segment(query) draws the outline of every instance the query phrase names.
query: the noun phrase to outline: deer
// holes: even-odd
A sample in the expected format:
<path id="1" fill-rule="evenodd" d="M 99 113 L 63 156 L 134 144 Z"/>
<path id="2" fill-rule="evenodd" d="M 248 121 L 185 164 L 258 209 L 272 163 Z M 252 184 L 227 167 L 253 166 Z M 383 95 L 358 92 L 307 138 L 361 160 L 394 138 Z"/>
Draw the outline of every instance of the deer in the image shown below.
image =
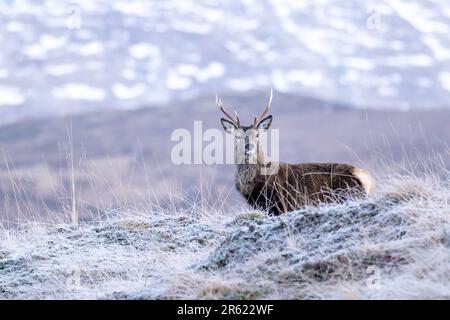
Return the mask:
<path id="1" fill-rule="evenodd" d="M 235 110 L 232 116 L 225 108 L 221 99 L 216 95 L 216 102 L 217 106 L 224 116 L 220 121 L 226 133 L 234 135 L 235 148 L 235 186 L 238 191 L 245 199 L 249 205 L 255 209 L 265 211 L 270 215 L 276 215 L 300 209 L 307 206 L 318 206 L 324 203 L 336 202 L 341 203 L 350 199 L 359 199 L 370 196 L 375 191 L 375 179 L 367 170 L 344 163 L 307 163 L 291 164 L 280 162 L 266 161 L 259 135 L 268 131 L 272 123 L 273 117 L 269 113 L 274 93 L 271 89 L 269 101 L 261 114 L 254 118 L 253 124 L 246 126 L 241 124 L 238 114 Z"/>

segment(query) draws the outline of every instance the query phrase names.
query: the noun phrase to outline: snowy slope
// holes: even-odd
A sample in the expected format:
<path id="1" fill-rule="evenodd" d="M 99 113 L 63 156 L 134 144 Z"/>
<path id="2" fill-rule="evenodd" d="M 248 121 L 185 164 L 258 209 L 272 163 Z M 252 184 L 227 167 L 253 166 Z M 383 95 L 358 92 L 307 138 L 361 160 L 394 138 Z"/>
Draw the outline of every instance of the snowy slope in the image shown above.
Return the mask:
<path id="1" fill-rule="evenodd" d="M 0 44 L 0 110 L 3 120 L 28 115 L 40 115 L 111 108 L 129 108 L 154 103 L 161 103 L 219 91 L 238 92 L 273 87 L 279 91 L 319 97 L 327 100 L 341 102 L 357 107 L 412 108 L 448 107 L 450 96 L 450 3 L 446 1 L 417 1 L 395 0 L 373 1 L 287 0 L 195 1 L 191 0 L 133 1 L 118 0 L 74 1 L 39 0 L 33 1 L 13 0 L 0 3 Z"/>

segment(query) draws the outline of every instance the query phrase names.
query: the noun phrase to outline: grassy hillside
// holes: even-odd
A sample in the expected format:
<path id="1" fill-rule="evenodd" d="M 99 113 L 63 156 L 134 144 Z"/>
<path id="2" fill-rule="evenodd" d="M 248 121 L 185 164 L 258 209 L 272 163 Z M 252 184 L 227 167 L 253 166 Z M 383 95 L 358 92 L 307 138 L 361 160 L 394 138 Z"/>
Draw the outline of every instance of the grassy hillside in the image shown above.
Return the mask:
<path id="1" fill-rule="evenodd" d="M 142 207 L 142 197 L 148 197 L 149 188 L 155 199 L 166 200 L 179 185 L 184 191 L 191 186 L 198 186 L 205 181 L 214 180 L 214 188 L 229 194 L 227 204 L 235 205 L 241 198 L 233 189 L 234 166 L 174 165 L 171 160 L 171 150 L 176 143 L 169 140 L 174 129 L 185 128 L 192 132 L 194 121 L 203 121 L 203 128 L 221 128 L 214 96 L 206 96 L 164 106 L 154 106 L 135 110 L 102 112 L 76 115 L 69 119 L 56 118 L 27 120 L 0 127 L 0 221 L 9 221 L 12 227 L 18 221 L 39 217 L 60 215 L 70 204 L 72 179 L 75 179 L 78 207 L 83 217 L 98 216 L 98 208 L 119 208 Z M 274 118 L 273 129 L 280 129 L 280 160 L 293 163 L 306 162 L 348 162 L 371 170 L 381 166 L 384 171 L 384 162 L 404 166 L 406 159 L 412 162 L 436 153 L 444 155 L 441 160 L 449 167 L 448 144 L 450 140 L 450 111 L 445 109 L 423 111 L 355 110 L 344 106 L 306 97 L 299 97 L 275 92 L 272 108 Z M 225 106 L 238 110 L 243 122 L 249 123 L 267 102 L 267 92 L 250 92 L 240 95 L 223 95 Z M 70 157 L 74 161 L 75 172 L 71 172 Z"/>
<path id="2" fill-rule="evenodd" d="M 439 175 L 415 176 L 398 176 L 380 179 L 378 191 L 372 198 L 345 204 L 306 208 L 277 217 L 268 217 L 261 212 L 238 210 L 232 213 L 204 206 L 200 200 L 186 209 L 176 208 L 162 210 L 154 206 L 143 212 L 111 212 L 100 219 L 82 223 L 77 228 L 69 224 L 47 225 L 34 223 L 24 224 L 17 230 L 3 230 L 0 234 L 0 298 L 59 298 L 132 299 L 199 298 L 253 298 L 257 299 L 276 298 L 326 299 L 337 298 L 353 299 L 404 298 L 450 298 L 450 189 L 448 172 Z"/>

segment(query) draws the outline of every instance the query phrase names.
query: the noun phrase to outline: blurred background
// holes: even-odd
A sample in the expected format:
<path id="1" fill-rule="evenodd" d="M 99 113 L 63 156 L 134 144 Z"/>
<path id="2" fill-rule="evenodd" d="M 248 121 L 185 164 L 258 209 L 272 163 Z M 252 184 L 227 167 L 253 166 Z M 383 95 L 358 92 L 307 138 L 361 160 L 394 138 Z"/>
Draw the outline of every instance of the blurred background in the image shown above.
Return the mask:
<path id="1" fill-rule="evenodd" d="M 215 105 L 215 93 L 222 95 L 225 106 L 238 111 L 246 123 L 264 108 L 271 87 L 275 90 L 272 111 L 274 119 L 273 127 L 280 129 L 280 160 L 294 162 L 351 162 L 382 174 L 392 167 L 424 168 L 422 163 L 433 157 L 440 166 L 449 167 L 450 110 L 450 2 L 435 0 L 334 1 L 326 0 L 243 0 L 228 1 L 152 0 L 89 0 L 77 1 L 3 0 L 0 4 L 0 218 L 7 226 L 23 219 L 63 216 L 75 206 L 86 219 L 100 214 L 103 210 L 139 207 L 151 203 L 171 203 L 201 195 L 221 202 L 228 208 L 243 205 L 233 186 L 233 166 L 174 166 L 170 160 L 172 130 L 179 128 L 193 129 L 193 120 L 203 121 L 203 128 L 219 128 L 220 115 Z"/>

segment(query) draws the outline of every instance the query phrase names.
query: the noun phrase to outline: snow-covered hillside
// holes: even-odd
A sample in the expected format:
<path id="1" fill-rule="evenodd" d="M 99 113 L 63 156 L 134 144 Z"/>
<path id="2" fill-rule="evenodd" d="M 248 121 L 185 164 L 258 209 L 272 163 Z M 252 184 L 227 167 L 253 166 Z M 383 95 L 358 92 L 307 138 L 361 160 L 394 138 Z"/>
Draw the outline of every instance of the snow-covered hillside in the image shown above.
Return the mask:
<path id="1" fill-rule="evenodd" d="M 450 95 L 450 3 L 446 1 L 417 1 L 395 0 L 373 1 L 287 0 L 195 1 L 191 0 L 131 1 L 82 0 L 74 1 L 36 0 L 14 0 L 0 2 L 0 44 L 0 112 L 3 120 L 24 116 L 95 110 L 109 108 L 128 108 L 226 91 L 236 92 L 273 87 L 277 90 L 302 95 L 310 95 L 359 107 L 409 108 L 448 107 Z"/>

